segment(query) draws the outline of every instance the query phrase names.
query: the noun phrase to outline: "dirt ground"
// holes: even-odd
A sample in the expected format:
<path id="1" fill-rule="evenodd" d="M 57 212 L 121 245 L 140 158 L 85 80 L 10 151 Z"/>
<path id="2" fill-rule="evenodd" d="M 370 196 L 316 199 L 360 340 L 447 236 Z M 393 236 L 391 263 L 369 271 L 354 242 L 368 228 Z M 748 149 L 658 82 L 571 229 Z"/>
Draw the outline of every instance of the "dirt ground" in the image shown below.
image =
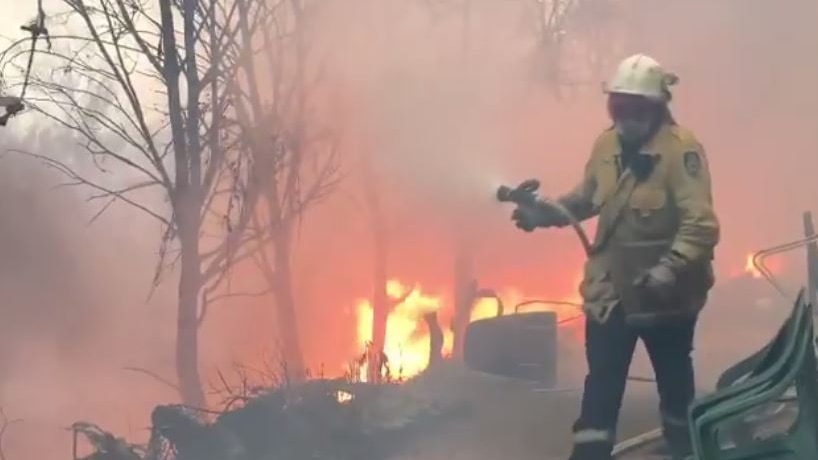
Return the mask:
<path id="1" fill-rule="evenodd" d="M 469 409 L 467 414 L 424 435 L 421 442 L 414 445 L 399 459 L 405 460 L 494 460 L 501 458 L 520 460 L 566 459 L 570 449 L 570 428 L 579 407 L 580 392 L 573 387 L 547 392 L 528 384 L 487 375 L 474 373 L 455 365 L 448 365 L 444 368 L 427 374 L 410 383 L 412 393 L 421 398 L 433 395 L 435 399 L 450 401 L 463 401 Z M 625 439 L 655 428 L 657 421 L 656 399 L 650 386 L 635 384 L 627 393 L 621 418 L 619 438 Z"/>
<path id="2" fill-rule="evenodd" d="M 570 429 L 578 411 L 581 394 L 580 387 L 586 371 L 582 343 L 564 336 L 560 341 L 559 366 L 559 391 L 544 392 L 529 384 L 474 372 L 450 363 L 441 369 L 431 371 L 408 384 L 412 392 L 444 401 L 463 400 L 471 410 L 468 415 L 424 435 L 422 443 L 418 443 L 401 458 L 405 460 L 494 460 L 501 458 L 520 460 L 537 460 L 566 459 L 570 450 Z M 759 348 L 770 339 L 788 311 L 787 305 L 777 305 L 772 308 L 757 308 L 745 302 L 720 302 L 718 298 L 714 306 L 704 313 L 698 330 L 694 355 L 698 392 L 702 394 L 712 392 L 716 380 L 725 368 Z M 629 382 L 620 418 L 618 437 L 620 441 L 654 429 L 658 426 L 658 400 L 653 383 Z M 644 349 L 639 344 L 631 368 L 631 376 L 653 378 L 653 373 Z M 742 333 L 725 337 L 725 324 L 741 323 Z"/>

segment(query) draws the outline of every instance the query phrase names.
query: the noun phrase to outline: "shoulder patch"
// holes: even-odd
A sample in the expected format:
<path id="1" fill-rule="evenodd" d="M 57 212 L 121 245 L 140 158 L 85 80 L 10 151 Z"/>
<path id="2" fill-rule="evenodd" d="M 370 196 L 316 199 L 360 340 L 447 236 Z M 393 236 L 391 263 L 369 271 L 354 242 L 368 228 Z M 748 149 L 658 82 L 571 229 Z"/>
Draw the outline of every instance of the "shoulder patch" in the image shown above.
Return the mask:
<path id="1" fill-rule="evenodd" d="M 684 152 L 683 160 L 684 166 L 688 174 L 694 177 L 698 175 L 701 169 L 701 158 L 698 152 L 693 150 Z"/>

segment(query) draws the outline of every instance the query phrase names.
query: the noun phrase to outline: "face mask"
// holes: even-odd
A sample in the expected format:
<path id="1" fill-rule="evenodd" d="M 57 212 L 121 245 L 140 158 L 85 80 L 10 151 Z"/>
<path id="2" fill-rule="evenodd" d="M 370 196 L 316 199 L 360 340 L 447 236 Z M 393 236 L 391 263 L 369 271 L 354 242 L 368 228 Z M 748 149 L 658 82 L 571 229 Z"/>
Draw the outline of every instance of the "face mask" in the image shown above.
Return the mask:
<path id="1" fill-rule="evenodd" d="M 649 133 L 652 124 L 648 121 L 622 120 L 615 122 L 615 129 L 622 139 L 629 142 L 636 142 L 644 140 Z"/>

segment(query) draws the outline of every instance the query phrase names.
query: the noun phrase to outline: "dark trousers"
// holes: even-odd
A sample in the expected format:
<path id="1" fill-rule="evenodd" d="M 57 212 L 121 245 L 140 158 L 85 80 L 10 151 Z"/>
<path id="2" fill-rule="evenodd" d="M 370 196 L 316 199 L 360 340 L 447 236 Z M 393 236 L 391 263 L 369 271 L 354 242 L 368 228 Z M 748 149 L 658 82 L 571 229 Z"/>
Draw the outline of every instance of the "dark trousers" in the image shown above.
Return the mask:
<path id="1" fill-rule="evenodd" d="M 660 411 L 664 436 L 675 458 L 683 458 L 690 453 L 690 439 L 686 421 L 688 407 L 695 395 L 694 376 L 691 355 L 696 318 L 670 324 L 641 329 L 635 329 L 626 325 L 622 308 L 618 306 L 605 323 L 600 324 L 590 320 L 586 320 L 586 355 L 589 371 L 586 377 L 580 416 L 574 425 L 574 447 L 571 460 L 609 460 L 616 437 L 616 428 L 630 365 L 637 341 L 641 339 L 645 346 L 655 373 L 660 401 Z"/>

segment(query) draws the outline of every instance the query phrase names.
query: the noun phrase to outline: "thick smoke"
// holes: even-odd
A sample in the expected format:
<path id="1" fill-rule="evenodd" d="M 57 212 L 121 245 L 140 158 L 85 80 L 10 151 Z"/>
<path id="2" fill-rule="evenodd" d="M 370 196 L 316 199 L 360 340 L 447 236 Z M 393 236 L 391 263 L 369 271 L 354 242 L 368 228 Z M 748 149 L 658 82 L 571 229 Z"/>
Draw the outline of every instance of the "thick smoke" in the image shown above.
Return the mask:
<path id="1" fill-rule="evenodd" d="M 78 419 L 98 419 L 140 436 L 129 423 L 143 423 L 146 407 L 162 398 L 174 398 L 174 392 L 151 378 L 125 369 L 129 367 L 148 369 L 160 375 L 172 375 L 173 318 L 172 297 L 161 287 L 151 302 L 147 302 L 159 233 L 158 226 L 125 208 L 115 206 L 92 224 L 88 224 L 102 203 L 86 202 L 87 190 L 63 186 L 65 178 L 46 168 L 41 161 L 11 151 L 3 155 L 0 183 L 0 207 L 3 217 L 0 232 L 3 251 L 0 316 L 0 404 L 8 418 L 24 420 L 10 427 L 4 445 L 7 454 L 22 457 L 51 457 L 65 453 L 70 446 L 70 434 L 63 429 Z M 82 168 L 81 147 L 75 140 L 52 129 L 40 130 L 17 118 L 4 129 L 4 147 L 36 152 Z M 16 136 L 16 128 L 25 128 L 26 135 Z"/>
<path id="2" fill-rule="evenodd" d="M 374 157 L 391 219 L 394 244 L 392 258 L 394 276 L 427 284 L 435 291 L 451 292 L 452 247 L 466 234 L 475 240 L 475 257 L 480 279 L 495 287 L 514 286 L 526 293 L 558 296 L 573 292 L 582 255 L 572 235 L 564 231 L 527 235 L 515 231 L 507 221 L 508 210 L 491 203 L 493 188 L 501 181 L 513 182 L 532 176 L 542 179 L 545 194 L 562 193 L 578 179 L 592 140 L 606 125 L 600 84 L 617 60 L 638 51 L 653 55 L 682 78 L 672 105 L 678 120 L 696 132 L 708 152 L 723 235 L 715 263 L 721 283 L 743 273 L 749 252 L 801 236 L 801 212 L 814 208 L 817 191 L 809 171 L 815 170 L 818 139 L 816 111 L 818 64 L 805 57 L 815 55 L 818 42 L 812 22 L 816 7 L 812 2 L 794 0 L 785 2 L 610 2 L 610 8 L 593 15 L 594 3 L 583 4 L 582 24 L 566 23 L 564 64 L 566 81 L 560 99 L 537 65 L 537 46 L 531 2 L 472 1 L 465 30 L 463 12 L 451 4 L 430 10 L 422 3 L 390 2 L 346 4 L 326 16 L 335 24 L 333 45 L 350 51 L 334 53 L 333 68 L 345 93 L 358 142 L 350 153 Z M 326 237 L 321 268 L 327 283 L 345 287 L 304 305 L 323 317 L 347 295 L 367 296 L 371 256 L 364 213 L 339 201 L 322 213 L 334 222 L 330 237 L 318 222 L 306 230 L 305 242 Z M 610 54 L 598 73 L 577 74 L 585 59 L 574 52 L 594 46 Z M 803 282 L 801 253 L 780 265 L 794 287 Z M 587 21 L 597 21 L 596 29 L 612 33 L 601 38 L 588 31 Z M 349 17 L 366 18 L 345 29 L 337 24 L 353 24 Z M 338 331 L 348 328 L 347 320 L 338 319 Z"/>
<path id="3" fill-rule="evenodd" d="M 311 367 L 336 374 L 356 352 L 355 304 L 372 293 L 372 237 L 362 190 L 361 160 L 368 158 L 375 172 L 391 238 L 390 275 L 451 301 L 454 248 L 465 239 L 471 241 L 479 281 L 500 289 L 513 288 L 529 296 L 559 298 L 573 296 L 583 255 L 572 234 L 562 230 L 523 235 L 507 221 L 510 210 L 492 202 L 495 186 L 532 177 L 541 178 L 545 195 L 561 194 L 578 180 L 593 138 L 607 125 L 600 85 L 616 60 L 638 51 L 652 54 L 682 78 L 673 103 L 678 120 L 696 131 L 708 151 L 723 234 L 716 261 L 720 287 L 743 273 L 748 252 L 801 235 L 800 212 L 816 208 L 818 157 L 818 60 L 818 30 L 814 26 L 818 6 L 810 0 L 580 1 L 583 13 L 567 23 L 563 38 L 563 86 L 557 91 L 538 43 L 533 0 L 472 0 L 467 12 L 460 2 L 408 0 L 336 0 L 323 3 L 310 19 L 315 55 L 324 59 L 325 107 L 342 137 L 346 180 L 332 198 L 309 214 L 300 228 L 296 258 L 299 316 L 303 344 Z M 58 178 L 30 161 L 7 155 L 0 184 L 4 254 L 0 373 L 4 406 L 10 416 L 28 419 L 7 443 L 32 445 L 39 428 L 67 440 L 61 429 L 75 419 L 91 418 L 138 435 L 151 404 L 176 395 L 149 377 L 121 370 L 126 366 L 145 368 L 172 377 L 174 304 L 172 279 L 146 304 L 160 230 L 133 209 L 117 205 L 91 226 L 85 225 L 96 209 L 73 189 L 52 189 Z M 231 300 L 212 311 L 203 331 L 203 367 L 208 370 L 257 357 L 275 345 L 275 320 L 269 298 Z M 742 310 L 747 338 L 720 360 L 726 363 L 770 334 L 770 328 L 751 324 L 755 303 L 727 294 L 714 295 L 713 308 L 705 315 L 701 345 L 715 349 L 719 325 Z M 18 141 L 29 150 L 68 156 L 65 145 L 74 145 L 46 124 L 37 129 L 49 135 L 21 136 Z M 802 282 L 800 254 L 780 266 L 793 285 Z M 591 49 L 599 55 L 591 62 L 578 52 Z M 768 315 L 758 314 L 759 324 L 770 324 Z M 758 296 L 773 296 L 763 287 Z"/>

